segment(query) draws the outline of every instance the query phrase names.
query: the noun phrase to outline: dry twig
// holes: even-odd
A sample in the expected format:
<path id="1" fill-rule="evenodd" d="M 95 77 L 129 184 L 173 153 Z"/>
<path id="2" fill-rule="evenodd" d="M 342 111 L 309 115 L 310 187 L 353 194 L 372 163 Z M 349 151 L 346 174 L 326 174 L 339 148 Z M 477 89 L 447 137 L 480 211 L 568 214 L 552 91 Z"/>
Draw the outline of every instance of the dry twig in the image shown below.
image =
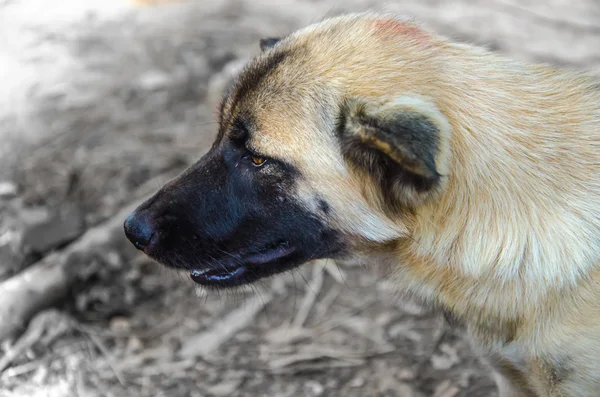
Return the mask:
<path id="1" fill-rule="evenodd" d="M 221 320 L 217 322 L 208 330 L 186 340 L 183 344 L 180 352 L 181 356 L 187 358 L 197 356 L 204 357 L 216 351 L 221 345 L 232 337 L 239 331 L 246 327 L 256 316 L 272 299 L 271 295 L 261 296 L 254 296 L 249 303 L 231 312 Z"/>
<path id="2" fill-rule="evenodd" d="M 45 345 L 49 345 L 56 338 L 68 331 L 70 320 L 63 314 L 55 310 L 48 310 L 37 314 L 30 323 L 26 331 L 21 337 L 5 354 L 0 360 L 0 373 L 10 366 L 12 362 L 37 342 L 41 342 Z"/>
<path id="3" fill-rule="evenodd" d="M 321 262 L 312 263 L 312 268 L 313 278 L 307 286 L 306 292 L 296 316 L 295 317 L 292 324 L 295 327 L 302 327 L 306 321 L 322 287 L 324 279 L 322 269 L 317 265 Z"/>
<path id="4" fill-rule="evenodd" d="M 65 297 L 77 275 L 77 264 L 81 262 L 83 256 L 92 252 L 99 247 L 108 246 L 116 240 L 123 238 L 122 227 L 124 220 L 129 213 L 136 208 L 139 202 L 135 202 L 124 208 L 109 220 L 90 229 L 74 242 L 62 250 L 49 255 L 27 269 L 0 284 L 0 295 L 2 299 L 0 306 L 0 341 L 13 336 L 23 328 L 36 313 L 50 306 Z M 157 184 L 175 175 L 172 171 L 146 182 L 137 192 L 137 197 L 145 196 L 156 189 Z"/>

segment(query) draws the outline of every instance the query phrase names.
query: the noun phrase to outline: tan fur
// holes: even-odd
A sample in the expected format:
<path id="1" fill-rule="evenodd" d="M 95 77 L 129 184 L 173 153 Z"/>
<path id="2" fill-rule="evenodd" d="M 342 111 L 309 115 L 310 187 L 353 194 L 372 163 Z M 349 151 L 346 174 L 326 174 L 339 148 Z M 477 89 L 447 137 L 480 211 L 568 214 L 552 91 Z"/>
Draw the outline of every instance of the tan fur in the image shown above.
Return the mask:
<path id="1" fill-rule="evenodd" d="M 224 115 L 250 110 L 257 125 L 250 144 L 257 152 L 292 162 L 303 174 L 296 195 L 309 209 L 317 206 L 315 197 L 322 197 L 333 207 L 329 224 L 353 237 L 357 260 L 370 264 L 377 262 L 389 266 L 399 287 L 445 309 L 465 323 L 477 347 L 495 358 L 495 366 L 503 375 L 503 395 L 568 396 L 600 396 L 600 95 L 599 82 L 592 77 L 539 65 L 530 65 L 508 59 L 472 46 L 454 43 L 389 15 L 353 14 L 326 20 L 294 33 L 254 61 L 255 68 L 277 52 L 287 51 L 288 57 L 235 104 L 231 98 L 224 105 Z M 433 193 L 416 201 L 416 194 L 406 195 L 407 209 L 399 213 L 387 211 L 375 182 L 343 159 L 334 130 L 341 105 L 358 99 L 372 112 L 384 112 L 393 105 L 432 116 L 441 133 L 440 149 L 435 162 L 444 180 Z M 383 144 L 376 143 L 381 151 L 392 151 Z"/>

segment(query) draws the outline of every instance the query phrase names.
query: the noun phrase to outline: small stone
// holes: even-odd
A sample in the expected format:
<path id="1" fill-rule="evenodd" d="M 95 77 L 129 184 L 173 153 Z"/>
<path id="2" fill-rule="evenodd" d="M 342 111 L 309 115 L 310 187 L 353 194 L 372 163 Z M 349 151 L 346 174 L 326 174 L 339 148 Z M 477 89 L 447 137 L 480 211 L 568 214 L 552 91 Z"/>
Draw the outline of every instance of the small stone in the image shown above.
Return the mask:
<path id="1" fill-rule="evenodd" d="M 25 207 L 19 206 L 19 211 L 18 216 L 20 221 L 27 225 L 33 225 L 38 224 L 49 221 L 51 217 L 50 212 L 48 208 L 43 206 L 29 207 Z"/>
<path id="2" fill-rule="evenodd" d="M 415 379 L 415 374 L 413 370 L 405 368 L 406 369 L 401 369 L 396 375 L 399 380 L 406 381 Z"/>
<path id="3" fill-rule="evenodd" d="M 16 197 L 18 191 L 17 187 L 14 183 L 7 181 L 0 181 L 0 199 L 10 199 Z"/>
<path id="4" fill-rule="evenodd" d="M 141 273 L 139 269 L 140 268 L 134 267 L 132 266 L 125 274 L 123 278 L 126 282 L 130 283 L 138 281 L 141 277 Z"/>
<path id="5" fill-rule="evenodd" d="M 352 388 L 359 388 L 363 387 L 365 383 L 365 379 L 361 377 L 353 378 L 351 382 L 350 380 L 349 386 Z"/>
<path id="6" fill-rule="evenodd" d="M 106 263 L 112 270 L 117 270 L 121 268 L 122 266 L 122 261 L 120 256 L 117 252 L 113 251 L 111 251 L 107 253 L 105 257 Z"/>
<path id="7" fill-rule="evenodd" d="M 145 90 L 152 91 L 163 89 L 169 86 L 172 82 L 172 78 L 165 73 L 157 70 L 151 70 L 141 75 L 137 81 L 137 85 L 141 88 Z"/>
<path id="8" fill-rule="evenodd" d="M 143 348 L 143 343 L 140 338 L 136 337 L 137 336 L 133 336 L 129 338 L 128 339 L 127 346 L 126 348 L 128 352 L 133 352 L 133 353 L 141 351 Z"/>
<path id="9" fill-rule="evenodd" d="M 325 389 L 324 386 L 319 383 L 315 381 L 308 381 L 304 384 L 304 388 L 307 394 L 307 395 L 311 396 L 316 397 L 323 395 Z"/>
<path id="10" fill-rule="evenodd" d="M 110 328 L 113 332 L 121 334 L 128 333 L 131 329 L 131 324 L 128 318 L 118 316 L 116 317 L 111 318 L 109 325 Z"/>

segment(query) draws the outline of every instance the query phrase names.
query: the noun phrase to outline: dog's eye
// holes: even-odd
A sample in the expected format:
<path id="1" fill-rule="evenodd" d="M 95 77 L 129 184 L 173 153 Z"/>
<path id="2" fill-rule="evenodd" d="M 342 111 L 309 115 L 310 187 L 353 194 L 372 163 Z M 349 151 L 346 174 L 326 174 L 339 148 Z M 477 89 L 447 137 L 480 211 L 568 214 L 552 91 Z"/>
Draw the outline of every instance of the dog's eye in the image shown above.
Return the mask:
<path id="1" fill-rule="evenodd" d="M 252 155 L 251 158 L 252 163 L 256 166 L 260 166 L 264 164 L 266 161 L 266 159 L 262 157 L 254 155 Z"/>

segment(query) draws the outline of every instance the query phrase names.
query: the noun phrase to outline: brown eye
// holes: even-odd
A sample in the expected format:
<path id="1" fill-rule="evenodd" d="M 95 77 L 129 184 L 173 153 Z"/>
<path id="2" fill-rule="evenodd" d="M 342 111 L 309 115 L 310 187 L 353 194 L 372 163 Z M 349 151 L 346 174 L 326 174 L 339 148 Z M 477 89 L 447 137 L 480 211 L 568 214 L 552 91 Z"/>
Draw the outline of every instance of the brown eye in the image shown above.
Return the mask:
<path id="1" fill-rule="evenodd" d="M 256 156 L 252 155 L 254 156 L 251 156 L 251 160 L 254 165 L 259 166 L 263 165 L 265 163 L 266 159 L 262 157 Z"/>

